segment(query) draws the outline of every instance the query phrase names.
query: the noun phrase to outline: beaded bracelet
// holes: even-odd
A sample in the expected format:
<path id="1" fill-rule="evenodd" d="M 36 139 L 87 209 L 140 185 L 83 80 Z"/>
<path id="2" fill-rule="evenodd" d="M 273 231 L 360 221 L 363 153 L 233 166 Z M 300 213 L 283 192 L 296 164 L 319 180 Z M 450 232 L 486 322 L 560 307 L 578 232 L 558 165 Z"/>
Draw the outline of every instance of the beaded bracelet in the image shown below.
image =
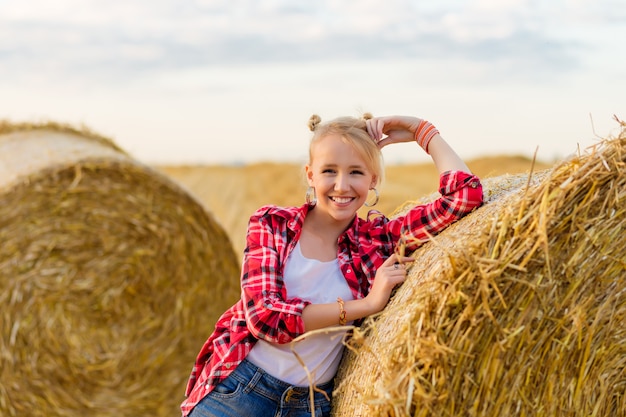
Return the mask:
<path id="1" fill-rule="evenodd" d="M 346 324 L 346 312 L 344 308 L 344 302 L 342 298 L 338 296 L 337 301 L 339 304 L 340 311 L 339 318 L 339 324 L 343 326 L 344 325 Z"/>
<path id="2" fill-rule="evenodd" d="M 415 139 L 418 144 L 428 153 L 428 146 L 430 142 L 435 135 L 440 133 L 434 125 L 429 122 L 425 120 L 421 120 L 415 132 Z"/>

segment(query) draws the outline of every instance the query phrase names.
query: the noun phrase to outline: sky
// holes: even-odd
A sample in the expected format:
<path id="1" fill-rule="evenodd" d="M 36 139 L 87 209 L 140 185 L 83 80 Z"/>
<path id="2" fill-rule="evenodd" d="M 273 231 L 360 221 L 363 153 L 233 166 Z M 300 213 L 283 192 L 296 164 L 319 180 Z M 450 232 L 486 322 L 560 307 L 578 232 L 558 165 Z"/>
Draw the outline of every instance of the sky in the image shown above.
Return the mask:
<path id="1" fill-rule="evenodd" d="M 326 120 L 339 116 L 359 116 L 366 111 L 378 116 L 395 114 L 414 115 L 431 121 L 464 159 L 509 153 L 549 160 L 561 159 L 619 132 L 614 116 L 626 119 L 626 3 L 622 0 L 359 0 L 0 0 L 0 118 L 15 122 L 57 122 L 86 127 L 108 137 L 140 161 L 153 164 L 236 164 L 269 161 L 306 162 L 310 135 L 306 123 L 314 112 Z M 387 146 L 383 152 L 387 164 L 421 162 L 428 157 L 412 143 Z"/>

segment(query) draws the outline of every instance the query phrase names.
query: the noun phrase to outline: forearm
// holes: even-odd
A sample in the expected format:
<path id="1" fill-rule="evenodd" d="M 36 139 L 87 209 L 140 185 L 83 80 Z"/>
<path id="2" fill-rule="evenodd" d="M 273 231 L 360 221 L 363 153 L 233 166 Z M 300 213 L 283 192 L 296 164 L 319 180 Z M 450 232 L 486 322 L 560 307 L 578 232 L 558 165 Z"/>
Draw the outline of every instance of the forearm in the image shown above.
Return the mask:
<path id="1" fill-rule="evenodd" d="M 302 315 L 305 327 L 305 331 L 309 331 L 340 325 L 339 321 L 340 315 L 340 306 L 338 302 L 333 303 L 319 304 L 311 304 L 304 308 Z M 368 302 L 364 299 L 344 301 L 344 309 L 346 313 L 346 322 L 357 320 L 365 317 L 376 312 L 372 310 Z"/>
<path id="2" fill-rule="evenodd" d="M 432 158 L 439 173 L 440 174 L 447 171 L 454 171 L 456 170 L 471 173 L 468 166 L 465 163 L 443 138 L 438 134 L 433 137 L 428 146 L 428 151 Z"/>

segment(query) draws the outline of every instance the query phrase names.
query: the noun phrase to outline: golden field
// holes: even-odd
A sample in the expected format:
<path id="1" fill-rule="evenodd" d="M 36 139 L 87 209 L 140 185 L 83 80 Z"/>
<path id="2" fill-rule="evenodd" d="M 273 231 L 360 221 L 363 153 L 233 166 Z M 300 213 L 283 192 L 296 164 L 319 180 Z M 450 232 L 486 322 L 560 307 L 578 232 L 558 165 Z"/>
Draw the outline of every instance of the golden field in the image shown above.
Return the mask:
<path id="1" fill-rule="evenodd" d="M 302 165 L 268 162 L 240 166 L 212 165 L 195 166 L 147 165 L 134 160 L 110 140 L 92 132 L 57 124 L 35 125 L 0 124 L 0 212 L 0 278 L 0 294 L 4 295 L 6 312 L 0 321 L 0 380 L 11 381 L 0 394 L 0 415 L 67 416 L 81 415 L 170 415 L 177 412 L 190 366 L 212 323 L 238 297 L 240 264 L 248 218 L 261 204 L 302 205 L 306 187 Z M 367 322 L 354 339 L 361 356 L 345 358 L 346 370 L 339 378 L 347 395 L 337 395 L 337 415 L 400 415 L 445 416 L 470 413 L 477 415 L 562 415 L 626 415 L 623 364 L 625 354 L 624 253 L 624 180 L 626 131 L 617 138 L 565 162 L 537 163 L 521 156 L 493 156 L 466 160 L 472 171 L 484 179 L 486 204 L 442 232 L 433 244 L 425 245 L 417 254 L 409 277 L 382 314 Z M 388 165 L 377 210 L 392 217 L 401 214 L 409 203 L 431 199 L 439 181 L 433 165 Z M 378 411 L 354 412 L 367 404 L 378 407 Z"/>
<path id="2" fill-rule="evenodd" d="M 177 166 L 171 165 L 156 166 L 157 169 L 181 185 L 201 202 L 215 217 L 229 235 L 236 253 L 240 258 L 245 246 L 245 236 L 248 218 L 257 208 L 265 204 L 275 204 L 281 206 L 303 205 L 306 186 L 303 166 L 298 164 L 265 162 L 240 166 L 212 165 Z M 410 200 L 415 200 L 428 195 L 437 190 L 439 178 L 433 164 L 417 164 L 388 165 L 385 170 L 385 179 L 380 189 L 380 201 L 374 208 L 387 215 L 391 215 L 397 207 Z M 529 172 L 533 166 L 532 160 L 526 157 L 504 155 L 478 158 L 466 161 L 471 170 L 482 178 L 511 174 Z M 552 164 L 536 161 L 533 170 L 548 169 Z M 365 215 L 367 210 L 362 210 L 361 215 Z"/>

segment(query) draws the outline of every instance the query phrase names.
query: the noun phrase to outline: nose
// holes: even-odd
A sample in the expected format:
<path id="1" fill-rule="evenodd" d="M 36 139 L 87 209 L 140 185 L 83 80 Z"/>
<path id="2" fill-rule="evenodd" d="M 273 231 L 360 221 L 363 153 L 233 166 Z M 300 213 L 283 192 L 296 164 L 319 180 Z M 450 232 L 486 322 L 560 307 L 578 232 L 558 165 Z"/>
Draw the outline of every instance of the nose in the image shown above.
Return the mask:
<path id="1" fill-rule="evenodd" d="M 341 192 L 346 192 L 350 190 L 349 180 L 349 176 L 343 174 L 339 174 L 336 178 L 335 185 L 335 190 Z"/>

